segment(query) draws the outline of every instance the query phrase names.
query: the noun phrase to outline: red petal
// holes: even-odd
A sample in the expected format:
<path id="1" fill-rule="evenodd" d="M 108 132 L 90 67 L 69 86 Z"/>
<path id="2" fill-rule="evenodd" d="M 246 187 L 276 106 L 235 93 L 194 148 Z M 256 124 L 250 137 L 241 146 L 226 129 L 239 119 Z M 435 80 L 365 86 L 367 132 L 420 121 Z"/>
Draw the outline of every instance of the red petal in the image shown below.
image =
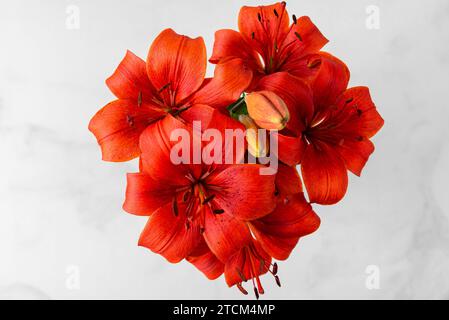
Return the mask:
<path id="1" fill-rule="evenodd" d="M 243 6 L 240 10 L 238 23 L 240 31 L 246 40 L 262 54 L 266 51 L 266 48 L 271 48 L 275 46 L 275 43 L 280 44 L 289 30 L 289 16 L 284 3 L 277 3 L 273 5 L 253 7 L 247 6 Z"/>
<path id="2" fill-rule="evenodd" d="M 207 245 L 204 241 L 198 246 L 201 248 L 196 248 L 190 256 L 185 259 L 193 264 L 196 268 L 202 272 L 208 279 L 213 280 L 219 277 L 224 271 L 224 264 L 219 260 L 217 258 L 210 250 Z"/>
<path id="3" fill-rule="evenodd" d="M 170 137 L 177 129 L 184 130 L 188 133 L 188 137 L 184 137 L 189 141 L 191 149 L 192 147 L 191 139 L 192 135 L 191 128 L 179 120 L 168 114 L 164 119 L 147 128 L 142 134 L 140 140 L 140 148 L 142 152 L 141 156 L 142 164 L 142 171 L 150 176 L 161 184 L 167 184 L 171 186 L 184 186 L 190 182 L 185 176 L 192 173 L 196 178 L 198 169 L 201 169 L 200 165 L 188 164 L 174 164 L 170 156 L 171 150 L 178 143 L 182 144 L 182 141 L 171 141 Z M 192 151 L 190 148 L 189 153 L 189 161 L 191 164 L 191 157 Z"/>
<path id="4" fill-rule="evenodd" d="M 208 60 L 212 63 L 222 63 L 234 59 L 241 59 L 253 70 L 263 70 L 262 66 L 255 50 L 247 43 L 239 32 L 232 30 L 226 29 L 224 30 L 219 30 L 215 32 L 215 38 L 212 57 Z"/>
<path id="5" fill-rule="evenodd" d="M 194 121 L 200 121 L 202 130 L 209 129 L 218 130 L 221 137 L 221 141 L 215 141 L 214 138 L 207 137 L 211 141 L 205 141 L 203 146 L 210 145 L 211 149 L 215 143 L 221 143 L 222 156 L 222 164 L 237 164 L 242 162 L 246 151 L 245 140 L 245 127 L 239 122 L 228 115 L 206 105 L 200 105 L 198 104 L 193 106 L 181 114 L 182 119 L 187 123 L 190 124 Z M 227 133 L 234 133 L 232 140 Z M 241 135 L 238 134 L 240 131 Z"/>
<path id="6" fill-rule="evenodd" d="M 276 133 L 278 142 L 278 151 L 279 152 L 275 153 L 280 160 L 284 163 L 290 166 L 293 166 L 300 163 L 305 149 L 306 145 L 303 139 L 295 136 L 290 136 L 282 134 L 285 131 L 281 131 L 281 133 Z"/>
<path id="7" fill-rule="evenodd" d="M 293 76 L 300 79 L 304 81 L 308 84 L 312 83 L 316 77 L 319 71 L 319 67 L 321 63 L 321 56 L 318 54 L 312 54 L 296 59 L 287 59 L 279 68 L 279 72 L 287 72 Z"/>
<path id="8" fill-rule="evenodd" d="M 349 80 L 350 75 L 349 70 L 345 64 L 342 61 L 331 55 L 323 52 L 319 71 L 312 85 L 315 103 L 315 114 L 317 114 L 321 111 L 325 111 L 336 103 L 338 97 L 346 90 Z"/>
<path id="9" fill-rule="evenodd" d="M 147 71 L 150 79 L 156 90 L 161 91 L 160 95 L 162 96 L 166 104 L 170 106 L 175 106 L 199 89 L 205 77 L 207 61 L 206 50 L 204 42 L 201 37 L 194 39 L 176 33 L 170 29 L 166 29 L 155 39 L 149 51 L 147 61 Z M 170 93 L 174 93 L 172 98 Z"/>
<path id="10" fill-rule="evenodd" d="M 153 96 L 153 87 L 147 75 L 145 62 L 130 51 L 127 51 L 125 56 L 115 71 L 106 81 L 107 85 L 117 98 L 122 99 L 131 99 L 136 101 L 141 94 L 142 99 L 146 100 Z"/>
<path id="11" fill-rule="evenodd" d="M 275 185 L 276 183 L 276 191 L 282 196 L 286 196 L 304 192 L 303 191 L 302 186 L 302 182 L 298 172 L 296 168 L 280 164 L 277 171 Z"/>
<path id="12" fill-rule="evenodd" d="M 137 101 L 127 100 L 117 100 L 110 103 L 96 113 L 89 123 L 89 129 L 96 137 L 98 142 L 101 147 L 103 160 L 115 162 L 127 161 L 137 157 L 140 153 L 138 144 L 140 135 L 147 126 L 153 122 L 163 117 L 166 113 L 161 110 L 156 108 L 152 105 L 145 103 L 138 107 Z"/>
<path id="13" fill-rule="evenodd" d="M 348 183 L 348 179 L 345 165 L 337 151 L 323 143 L 314 145 L 309 145 L 306 149 L 301 166 L 302 174 L 309 198 L 310 202 L 329 205 L 334 204 L 342 199 L 346 192 Z"/>
<path id="14" fill-rule="evenodd" d="M 298 18 L 296 24 L 293 24 L 291 32 L 288 35 L 284 42 L 284 45 L 290 45 L 291 49 L 287 51 L 290 57 L 287 59 L 286 66 L 282 69 L 287 71 L 287 66 L 304 57 L 308 55 L 318 53 L 321 49 L 328 41 L 323 35 L 320 31 L 307 16 L 303 16 Z"/>
<path id="15" fill-rule="evenodd" d="M 244 164 L 240 165 L 233 165 L 206 181 L 207 185 L 215 186 L 218 190 L 213 192 L 216 195 L 215 200 L 221 208 L 238 219 L 247 220 L 255 219 L 264 216 L 273 210 L 275 206 L 275 199 L 274 197 L 275 187 L 274 183 L 275 175 L 260 175 L 260 169 L 265 167 L 260 165 Z"/>
<path id="16" fill-rule="evenodd" d="M 192 101 L 193 104 L 197 103 L 211 106 L 215 108 L 224 108 L 237 100 L 245 89 L 250 85 L 252 78 L 252 72 L 241 59 L 234 59 L 223 63 L 218 64 L 215 68 L 214 77 L 193 96 Z"/>
<path id="17" fill-rule="evenodd" d="M 250 281 L 250 279 L 258 277 L 268 272 L 268 267 L 271 263 L 271 258 L 256 241 L 253 240 L 249 245 L 241 249 L 229 258 L 225 265 L 225 279 L 229 287 L 241 282 Z"/>
<path id="18" fill-rule="evenodd" d="M 149 175 L 141 173 L 133 173 L 127 175 L 127 181 L 126 198 L 123 206 L 124 210 L 130 213 L 138 215 L 149 216 L 155 211 L 169 202 L 171 202 L 176 194 L 176 189 L 172 186 L 162 184 L 150 177 Z"/>
<path id="19" fill-rule="evenodd" d="M 143 246 L 165 257 L 169 262 L 176 263 L 187 257 L 200 243 L 202 240 L 199 229 L 199 226 L 194 223 L 190 223 L 190 227 L 186 228 L 185 204 L 179 203 L 179 209 L 178 216 L 174 215 L 171 202 L 162 207 L 150 217 L 139 239 L 139 246 Z"/>
<path id="20" fill-rule="evenodd" d="M 360 113 L 357 126 L 357 133 L 362 136 L 368 139 L 375 135 L 382 127 L 384 123 L 384 121 L 378 112 L 372 100 L 369 92 L 369 88 L 360 86 L 361 87 L 354 87 L 347 90 L 342 94 L 338 100 L 337 105 L 342 108 L 346 106 L 346 109 L 357 109 Z"/>
<path id="21" fill-rule="evenodd" d="M 230 256 L 251 241 L 251 236 L 248 227 L 243 222 L 239 221 L 230 214 L 226 212 L 219 214 L 214 214 L 206 207 L 204 211 L 205 213 L 205 226 L 204 237 L 208 246 L 221 262 L 226 262 Z"/>
<path id="22" fill-rule="evenodd" d="M 294 248 L 299 238 L 313 232 L 318 229 L 320 222 L 319 218 L 312 209 L 311 205 L 306 201 L 302 193 L 298 193 L 290 196 L 283 196 L 274 212 L 260 219 L 251 222 L 251 229 L 255 236 L 267 253 L 277 259 L 282 260 L 286 260 Z"/>
<path id="23" fill-rule="evenodd" d="M 364 140 L 359 142 L 347 141 L 342 145 L 337 147 L 338 152 L 344 161 L 347 169 L 354 173 L 355 175 L 360 176 L 363 168 L 368 160 L 370 155 L 374 152 L 374 147 L 373 143 L 369 140 Z"/>

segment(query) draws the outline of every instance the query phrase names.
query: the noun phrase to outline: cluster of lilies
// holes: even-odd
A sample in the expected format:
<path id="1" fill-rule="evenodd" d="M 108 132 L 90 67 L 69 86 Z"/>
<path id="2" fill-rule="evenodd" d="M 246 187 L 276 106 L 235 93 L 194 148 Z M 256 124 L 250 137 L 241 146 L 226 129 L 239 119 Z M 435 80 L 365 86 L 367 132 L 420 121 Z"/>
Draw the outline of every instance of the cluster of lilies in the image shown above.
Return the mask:
<path id="1" fill-rule="evenodd" d="M 382 127 L 383 121 L 370 97 L 369 88 L 360 86 L 348 88 L 350 73 L 346 65 L 334 56 L 321 50 L 328 41 L 308 17 L 288 16 L 285 2 L 265 6 L 241 8 L 238 20 L 238 31 L 229 29 L 217 31 L 210 63 L 215 64 L 214 77 L 206 78 L 207 55 L 204 41 L 201 37 L 193 39 L 169 29 L 162 31 L 151 45 L 146 62 L 129 51 L 106 83 L 117 99 L 104 106 L 90 121 L 89 129 L 95 136 L 101 148 L 103 161 L 119 162 L 139 158 L 139 172 L 128 174 L 124 210 L 132 214 L 150 217 L 139 239 L 139 244 L 162 256 L 172 264 L 186 259 L 212 281 L 224 274 L 227 286 L 236 286 L 242 293 L 247 294 L 244 283 L 249 281 L 257 298 L 264 292 L 260 277 L 270 273 L 280 287 L 278 264 L 273 260 L 286 260 L 301 238 L 317 230 L 321 220 L 312 208 L 312 204 L 331 205 L 341 200 L 347 191 L 349 171 L 359 176 L 375 146 L 370 140 Z M 180 129 L 189 133 L 187 149 L 206 146 L 206 141 L 198 139 L 194 124 L 200 122 L 202 130 L 213 129 L 225 135 L 226 130 L 242 130 L 246 132 L 244 148 L 229 148 L 229 141 L 214 139 L 207 148 L 211 153 L 221 151 L 224 158 L 232 150 L 231 161 L 208 162 L 188 156 L 182 161 L 173 161 L 173 148 L 180 143 L 171 134 Z M 279 161 L 276 172 L 260 174 L 265 165 L 260 161 L 245 163 L 249 156 L 261 159 L 269 155 Z M 276 136 L 277 146 L 273 151 L 259 133 L 261 128 Z"/>

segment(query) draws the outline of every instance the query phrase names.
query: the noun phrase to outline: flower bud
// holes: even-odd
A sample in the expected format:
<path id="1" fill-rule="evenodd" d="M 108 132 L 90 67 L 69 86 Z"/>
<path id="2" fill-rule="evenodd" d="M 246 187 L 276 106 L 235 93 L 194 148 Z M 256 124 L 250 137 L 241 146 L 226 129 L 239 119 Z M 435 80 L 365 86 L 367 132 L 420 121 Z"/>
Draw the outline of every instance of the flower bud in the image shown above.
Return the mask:
<path id="1" fill-rule="evenodd" d="M 289 111 L 284 101 L 279 96 L 272 92 L 268 91 L 261 91 L 255 92 L 246 95 L 245 100 L 249 116 L 250 116 L 259 127 L 269 130 L 282 130 L 286 125 L 289 119 Z"/>
<path id="2" fill-rule="evenodd" d="M 239 120 L 246 128 L 246 138 L 248 145 L 248 152 L 255 157 L 263 157 L 267 156 L 269 149 L 268 142 L 268 138 L 265 130 L 259 128 L 256 124 L 249 116 L 245 115 L 239 115 Z"/>

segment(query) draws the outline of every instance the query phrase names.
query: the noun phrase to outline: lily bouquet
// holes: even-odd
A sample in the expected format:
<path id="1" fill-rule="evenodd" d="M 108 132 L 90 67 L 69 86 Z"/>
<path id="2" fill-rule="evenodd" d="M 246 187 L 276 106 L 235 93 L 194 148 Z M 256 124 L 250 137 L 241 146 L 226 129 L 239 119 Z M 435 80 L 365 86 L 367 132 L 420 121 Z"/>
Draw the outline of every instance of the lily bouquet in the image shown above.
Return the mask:
<path id="1" fill-rule="evenodd" d="M 271 273 L 279 287 L 278 264 L 273 260 L 286 260 L 301 238 L 317 230 L 321 221 L 311 204 L 332 205 L 344 198 L 348 185 L 348 171 L 359 176 L 374 148 L 370 138 L 381 129 L 383 121 L 370 97 L 369 89 L 363 86 L 348 88 L 350 74 L 346 65 L 336 57 L 321 50 L 328 41 L 308 17 L 288 16 L 285 2 L 265 6 L 241 8 L 238 19 L 238 31 L 229 29 L 216 31 L 212 56 L 208 60 L 215 65 L 214 77 L 206 79 L 207 53 L 202 37 L 193 39 L 169 29 L 162 31 L 151 45 L 146 62 L 129 51 L 106 83 L 116 98 L 95 114 L 88 125 L 101 147 L 103 161 L 119 162 L 139 158 L 139 172 L 128 174 L 124 210 L 132 214 L 150 217 L 140 236 L 139 244 L 162 256 L 171 263 L 177 263 L 185 259 L 212 281 L 223 274 L 228 286 L 236 286 L 242 293 L 247 294 L 244 283 L 249 281 L 257 298 L 264 292 L 260 276 Z"/>

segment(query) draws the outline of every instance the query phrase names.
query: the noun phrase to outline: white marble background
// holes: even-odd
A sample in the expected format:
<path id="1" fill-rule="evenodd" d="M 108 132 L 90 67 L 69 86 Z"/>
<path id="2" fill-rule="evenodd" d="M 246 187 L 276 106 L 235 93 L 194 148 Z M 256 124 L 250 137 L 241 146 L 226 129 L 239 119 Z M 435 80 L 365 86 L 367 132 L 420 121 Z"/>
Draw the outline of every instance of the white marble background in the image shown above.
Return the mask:
<path id="1" fill-rule="evenodd" d="M 144 58 L 153 38 L 164 28 L 169 27 L 191 36 L 204 35 L 210 53 L 214 30 L 236 26 L 238 8 L 244 4 L 270 3 L 265 1 L 174 1 L 133 1 L 79 0 L 2 1 L 0 8 L 0 298 L 24 298 L 85 299 L 108 298 L 166 299 L 243 298 L 237 290 L 227 288 L 223 279 L 211 283 L 186 262 L 173 266 L 159 256 L 135 245 L 146 220 L 126 214 L 121 209 L 125 186 L 125 172 L 136 171 L 136 163 L 110 164 L 101 161 L 99 149 L 87 128 L 90 117 L 113 97 L 104 83 L 128 48 Z M 449 43 L 449 2 L 445 0 L 414 1 L 406 0 L 344 0 L 293 0 L 288 3 L 289 12 L 299 15 L 309 15 L 331 41 L 326 48 L 346 61 L 352 72 L 351 85 L 368 85 L 386 124 L 374 140 L 377 149 L 361 179 L 351 176 L 349 192 L 344 200 L 334 207 L 315 207 L 322 219 L 322 226 L 315 234 L 304 239 L 288 261 L 279 264 L 283 288 L 277 288 L 269 277 L 265 278 L 266 297 L 274 299 L 342 298 L 371 299 L 449 299 L 449 197 L 447 183 L 449 179 L 449 112 L 448 105 Z M 366 27 L 366 8 L 371 4 L 380 8 L 380 30 L 371 30 Z M 367 265 L 377 265 L 380 271 L 380 288 L 371 290 L 365 286 Z M 70 4 L 80 8 L 80 30 L 66 29 L 67 8 Z"/>

